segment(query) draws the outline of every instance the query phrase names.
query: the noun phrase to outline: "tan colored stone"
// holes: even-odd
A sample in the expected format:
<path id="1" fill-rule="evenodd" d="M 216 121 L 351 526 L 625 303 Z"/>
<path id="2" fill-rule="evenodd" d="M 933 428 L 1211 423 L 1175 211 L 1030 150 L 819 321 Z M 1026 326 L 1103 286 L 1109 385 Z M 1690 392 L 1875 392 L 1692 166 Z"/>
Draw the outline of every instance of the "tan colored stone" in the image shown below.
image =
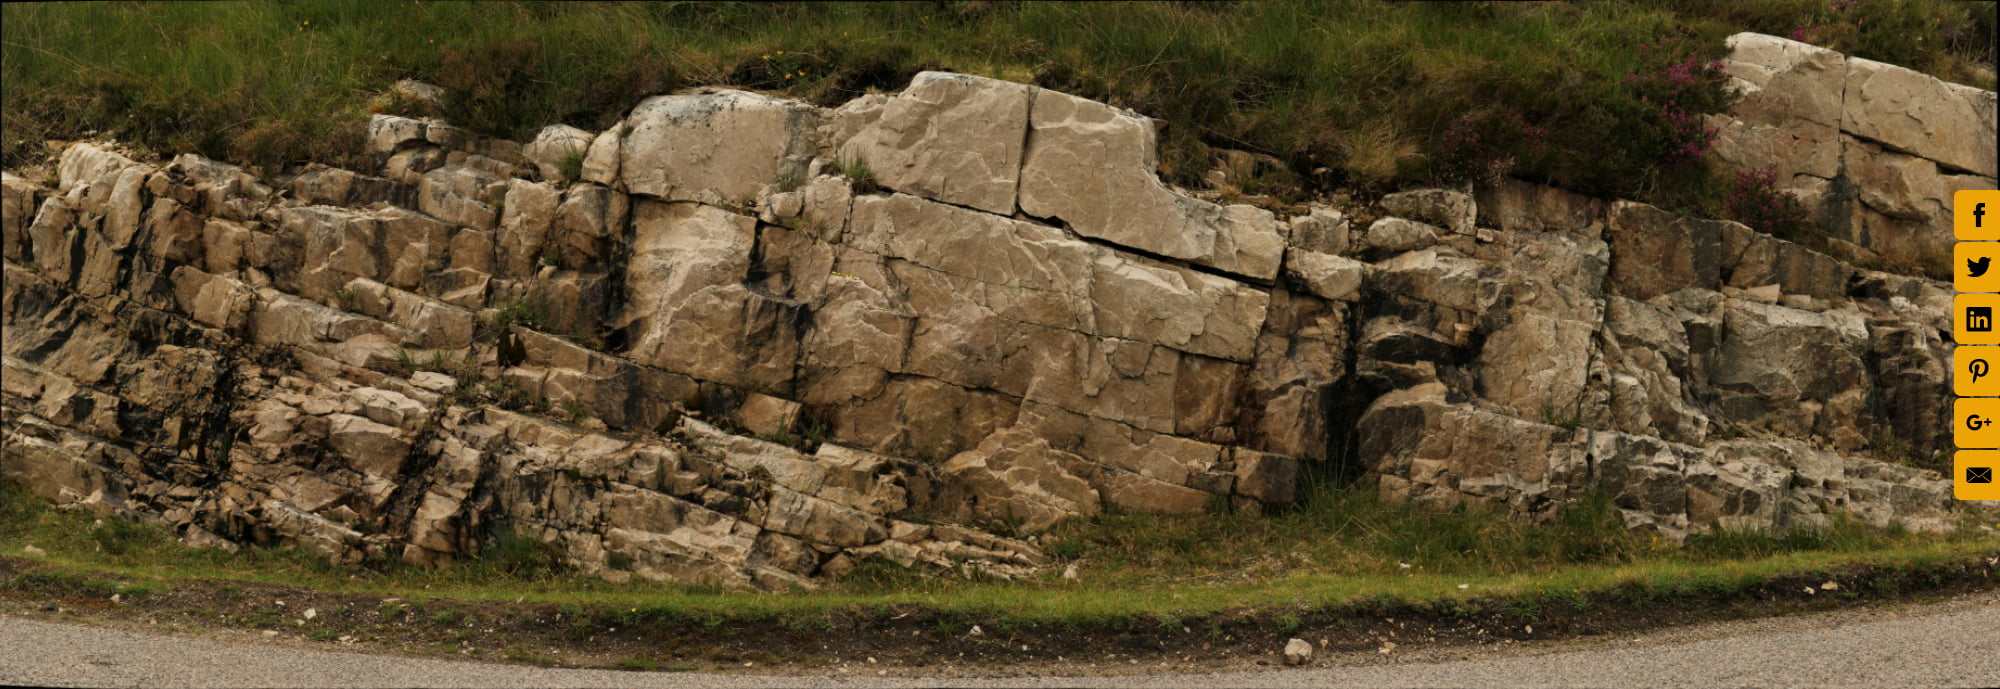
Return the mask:
<path id="1" fill-rule="evenodd" d="M 866 113 L 867 122 L 850 137 L 835 143 L 840 160 L 866 162 L 880 185 L 893 190 L 1006 216 L 1014 213 L 1032 86 L 955 73 L 921 72 L 904 91 Z"/>
<path id="2" fill-rule="evenodd" d="M 1155 136 L 1151 119 L 1055 91 L 1037 90 L 1030 111 L 1030 133 L 1021 174 L 1020 209 L 1030 216 L 1058 219 L 1079 234 L 1261 280 L 1274 279 L 1285 242 L 1273 215 L 1247 207 L 1224 207 L 1176 194 L 1155 178 Z"/>
<path id="3" fill-rule="evenodd" d="M 738 205 L 754 199 L 762 186 L 778 182 L 785 174 L 803 180 L 806 162 L 813 156 L 812 134 L 817 125 L 815 109 L 805 104 L 742 91 L 717 89 L 698 93 L 653 97 L 639 103 L 625 121 L 627 128 L 619 142 L 619 178 L 628 192 L 668 200 L 689 200 L 720 205 Z"/>
<path id="4" fill-rule="evenodd" d="M 1308 292 L 1325 299 L 1340 301 L 1351 301 L 1358 298 L 1360 290 L 1366 280 L 1369 266 L 1362 262 L 1335 255 L 1320 253 L 1315 251 L 1295 249 L 1287 254 L 1285 265 L 1285 274 Z"/>
<path id="5" fill-rule="evenodd" d="M 500 274 L 518 277 L 532 276 L 544 265 L 545 246 L 561 200 L 560 193 L 551 186 L 517 179 L 508 181 L 508 190 L 496 237 L 500 266 Z"/>
<path id="6" fill-rule="evenodd" d="M 1380 200 L 1381 207 L 1391 215 L 1434 225 L 1460 235 L 1470 235 L 1474 232 L 1477 216 L 1477 206 L 1473 197 L 1463 192 L 1441 189 L 1418 189 L 1388 194 Z"/>
<path id="7" fill-rule="evenodd" d="M 2000 129 L 2000 111 L 1994 92 L 1946 82 L 1909 69 L 1860 58 L 1848 58 L 1842 101 L 1845 105 L 1840 129 L 1856 136 L 1981 176 L 1992 177 L 2000 174 L 2000 143 L 1996 143 L 1996 129 Z"/>
<path id="8" fill-rule="evenodd" d="M 991 435 L 976 448 L 954 456 L 940 467 L 942 478 L 964 494 L 970 514 L 976 519 L 1017 524 L 1027 532 L 1041 531 L 1063 518 L 1095 515 L 1100 509 L 1100 494 L 1079 474 L 1085 461 L 1081 457 L 1049 448 L 1047 441 L 1030 433 L 1010 429 Z"/>
<path id="9" fill-rule="evenodd" d="M 1843 126 L 1842 98 L 1849 62 L 1842 54 L 1805 43 L 1768 35 L 1745 32 L 1729 36 L 1724 43 L 1732 51 L 1723 64 L 1740 98 L 1732 109 L 1739 116 L 1757 125 L 1780 125 L 1795 120 L 1836 128 Z"/>
<path id="10" fill-rule="evenodd" d="M 420 211 L 449 223 L 488 231 L 494 227 L 498 215 L 490 204 L 486 190 L 488 186 L 502 180 L 489 172 L 473 168 L 452 166 L 439 168 L 423 174 L 419 185 L 418 202 Z"/>
<path id="11" fill-rule="evenodd" d="M 578 172 L 573 174 L 580 176 L 581 164 L 596 137 L 591 133 L 571 126 L 558 124 L 543 128 L 532 142 L 523 147 L 523 155 L 536 166 L 542 180 L 549 181 L 569 181 L 563 173 L 564 166 L 571 161 L 577 161 Z"/>

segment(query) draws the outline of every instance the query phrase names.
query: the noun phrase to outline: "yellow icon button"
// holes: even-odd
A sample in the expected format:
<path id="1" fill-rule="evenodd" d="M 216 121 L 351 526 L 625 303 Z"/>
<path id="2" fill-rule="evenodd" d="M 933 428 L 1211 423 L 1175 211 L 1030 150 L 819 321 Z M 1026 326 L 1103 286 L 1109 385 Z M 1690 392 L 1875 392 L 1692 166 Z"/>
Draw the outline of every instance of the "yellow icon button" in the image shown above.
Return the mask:
<path id="1" fill-rule="evenodd" d="M 1954 401 L 1953 436 L 1957 447 L 1975 449 L 2000 449 L 2000 398 L 1960 398 Z"/>
<path id="2" fill-rule="evenodd" d="M 1960 240 L 2000 240 L 2000 191 L 1990 190 L 1963 190 L 1955 192 L 1953 199 L 1954 228 L 1956 238 Z"/>
<path id="3" fill-rule="evenodd" d="M 1953 299 L 1954 341 L 1961 345 L 1987 345 L 2000 344 L 2000 319 L 2000 294 L 1959 294 Z"/>
<path id="4" fill-rule="evenodd" d="M 1952 381 L 1953 393 L 1962 397 L 2000 397 L 2000 346 L 1961 346 L 1953 349 L 1952 354 L 1954 371 Z"/>
<path id="5" fill-rule="evenodd" d="M 1953 267 L 1954 271 L 1954 286 L 1957 292 L 1977 293 L 1986 292 L 2000 292 L 2000 242 L 1962 241 L 1955 243 Z"/>
<path id="6" fill-rule="evenodd" d="M 2000 451 L 1986 450 L 1964 450 L 1955 453 L 1953 471 L 1954 497 L 1960 500 L 2000 500 L 2000 473 Z"/>

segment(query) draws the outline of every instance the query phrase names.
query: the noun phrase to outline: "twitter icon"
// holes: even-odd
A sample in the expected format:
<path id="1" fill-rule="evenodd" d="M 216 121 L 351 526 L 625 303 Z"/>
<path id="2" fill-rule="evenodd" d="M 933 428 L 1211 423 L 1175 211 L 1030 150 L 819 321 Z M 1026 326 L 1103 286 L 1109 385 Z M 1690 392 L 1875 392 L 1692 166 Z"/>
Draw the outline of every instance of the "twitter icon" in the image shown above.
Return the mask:
<path id="1" fill-rule="evenodd" d="M 1976 241 L 1961 241 L 1954 244 L 1954 265 L 1959 266 L 1954 275 L 1954 287 L 1960 293 L 1991 293 L 2000 292 L 2000 271 L 1994 271 L 1995 257 L 2000 255 L 2000 242 Z"/>

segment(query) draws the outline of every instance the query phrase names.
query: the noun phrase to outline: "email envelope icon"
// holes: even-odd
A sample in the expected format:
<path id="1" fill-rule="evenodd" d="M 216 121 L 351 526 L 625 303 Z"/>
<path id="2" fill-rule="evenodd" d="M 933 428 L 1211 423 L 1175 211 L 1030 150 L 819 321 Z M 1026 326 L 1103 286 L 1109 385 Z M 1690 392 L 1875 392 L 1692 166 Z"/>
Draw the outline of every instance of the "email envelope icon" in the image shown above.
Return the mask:
<path id="1" fill-rule="evenodd" d="M 1965 482 L 1969 484 L 1989 484 L 1993 482 L 1993 467 L 1967 467 L 1965 470 Z"/>

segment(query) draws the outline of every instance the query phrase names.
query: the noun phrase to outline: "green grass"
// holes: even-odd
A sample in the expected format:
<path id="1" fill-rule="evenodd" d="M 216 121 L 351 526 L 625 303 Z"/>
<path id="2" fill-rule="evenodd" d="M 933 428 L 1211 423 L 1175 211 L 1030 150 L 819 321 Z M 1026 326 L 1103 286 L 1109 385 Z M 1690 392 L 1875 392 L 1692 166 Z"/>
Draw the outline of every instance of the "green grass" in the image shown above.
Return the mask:
<path id="1" fill-rule="evenodd" d="M 1063 526 L 1051 535 L 1052 544 L 1079 543 L 1066 558 L 1081 565 L 1080 580 L 1063 580 L 1061 561 L 1038 578 L 1021 581 L 931 576 L 874 560 L 822 591 L 778 595 L 724 592 L 711 587 L 639 582 L 619 584 L 562 572 L 545 548 L 517 536 L 499 538 L 480 555 L 451 568 L 429 570 L 391 564 L 378 569 L 347 570 L 292 549 L 247 549 L 238 555 L 179 546 L 161 529 L 136 525 L 124 549 L 113 553 L 74 535 L 92 532 L 93 517 L 45 508 L 39 500 L 10 488 L 0 510 L 0 553 L 35 544 L 49 551 L 50 571 L 16 575 L 61 581 L 64 574 L 101 573 L 140 579 L 212 579 L 289 585 L 408 598 L 409 604 L 381 604 L 376 613 L 452 625 L 465 621 L 455 611 L 424 612 L 423 599 L 554 602 L 573 620 L 588 611 L 611 611 L 623 624 L 664 618 L 711 628 L 733 619 L 817 620 L 828 614 L 918 606 L 939 612 L 1005 622 L 1078 624 L 1191 618 L 1234 610 L 1309 610 L 1377 603 L 1462 606 L 1476 600 L 1507 600 L 1511 606 L 1580 603 L 1590 595 L 1626 596 L 1639 600 L 1745 591 L 1778 577 L 1869 564 L 1922 569 L 2000 550 L 2000 540 L 1969 527 L 1948 535 L 1874 531 L 1844 521 L 1829 529 L 1774 533 L 1720 532 L 1675 548 L 1623 532 L 1601 500 L 1589 500 L 1548 525 L 1524 525 L 1481 510 L 1431 511 L 1386 507 L 1346 491 L 1327 492 L 1299 510 L 1275 516 L 1222 515 L 1206 517 L 1118 515 Z M 93 594 L 144 594 L 158 583 L 93 583 Z"/>
<path id="2" fill-rule="evenodd" d="M 1289 169 L 1268 171 L 1287 183 L 1253 191 L 1291 197 L 1330 189 L 1398 184 L 1435 174 L 1443 132 L 1452 122 L 1515 113 L 1551 132 L 1547 150 L 1513 161 L 1513 172 L 1590 192 L 1680 196 L 1700 204 L 1713 183 L 1699 169 L 1668 174 L 1658 168 L 1660 120 L 1620 78 L 1643 65 L 1634 47 L 1656 41 L 1706 57 L 1720 56 L 1722 37 L 1745 28 L 1783 35 L 1798 29 L 1837 49 L 1992 88 L 1992 74 L 1971 67 L 1992 61 L 1994 8 L 1988 3 L 1863 0 L 1838 10 L 1819 0 L 1759 2 L 1177 3 L 455 3 L 11 3 L 1 9 L 0 94 L 6 127 L 3 161 L 10 169 L 39 159 L 41 140 L 107 133 L 165 154 L 188 151 L 251 163 L 359 163 L 363 117 L 370 107 L 399 112 L 410 106 L 377 96 L 399 77 L 421 78 L 449 89 L 443 117 L 482 132 L 523 141 L 544 124 L 560 122 L 601 130 L 644 96 L 700 83 L 747 86 L 829 105 L 871 90 L 900 88 L 920 69 L 946 69 L 1040 84 L 1119 104 L 1168 121 L 1161 145 L 1163 174 L 1194 187 L 1214 164 L 1211 147 L 1271 155 Z"/>

